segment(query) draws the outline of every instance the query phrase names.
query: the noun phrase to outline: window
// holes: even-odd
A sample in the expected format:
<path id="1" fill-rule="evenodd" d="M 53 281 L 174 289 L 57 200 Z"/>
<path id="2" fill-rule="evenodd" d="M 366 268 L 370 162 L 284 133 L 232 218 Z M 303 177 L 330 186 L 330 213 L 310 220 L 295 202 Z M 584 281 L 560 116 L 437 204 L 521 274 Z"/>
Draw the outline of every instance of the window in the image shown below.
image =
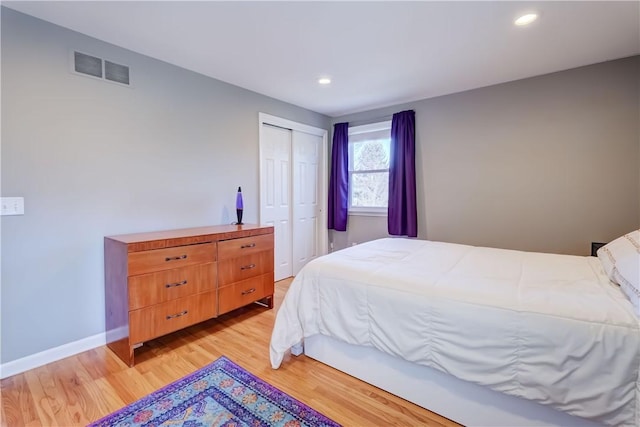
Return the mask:
<path id="1" fill-rule="evenodd" d="M 390 137 L 391 121 L 349 128 L 349 214 L 376 215 L 387 215 L 390 148 Z"/>

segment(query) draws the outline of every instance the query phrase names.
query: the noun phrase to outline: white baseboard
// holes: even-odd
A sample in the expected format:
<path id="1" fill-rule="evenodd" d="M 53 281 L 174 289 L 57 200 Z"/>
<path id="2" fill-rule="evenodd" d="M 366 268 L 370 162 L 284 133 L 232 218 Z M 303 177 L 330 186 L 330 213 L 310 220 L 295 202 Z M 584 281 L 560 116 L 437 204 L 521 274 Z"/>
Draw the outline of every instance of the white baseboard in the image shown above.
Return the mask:
<path id="1" fill-rule="evenodd" d="M 101 346 L 106 345 L 106 335 L 104 332 L 81 339 L 77 341 L 66 344 L 15 360 L 0 365 L 0 380 L 44 365 Z"/>

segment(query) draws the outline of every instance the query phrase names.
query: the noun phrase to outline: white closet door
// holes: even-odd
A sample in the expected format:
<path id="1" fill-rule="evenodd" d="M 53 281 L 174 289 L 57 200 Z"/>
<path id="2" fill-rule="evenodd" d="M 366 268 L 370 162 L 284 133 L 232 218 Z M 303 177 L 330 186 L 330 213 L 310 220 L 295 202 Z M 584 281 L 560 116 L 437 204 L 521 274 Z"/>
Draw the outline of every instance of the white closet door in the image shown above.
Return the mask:
<path id="1" fill-rule="evenodd" d="M 260 224 L 275 226 L 275 281 L 294 276 L 308 262 L 316 257 L 327 253 L 328 238 L 326 214 L 327 196 L 327 132 L 328 131 L 259 112 L 260 143 Z"/>
<path id="2" fill-rule="evenodd" d="M 318 239 L 319 227 L 318 217 L 321 212 L 319 198 L 321 193 L 320 184 L 320 158 L 322 151 L 323 137 L 298 131 L 293 131 L 293 198 L 292 202 L 293 212 L 293 274 L 296 275 L 304 265 L 319 255 L 319 243 Z"/>
<path id="3" fill-rule="evenodd" d="M 292 261 L 292 253 L 291 196 L 291 153 L 292 131 L 288 129 L 272 126 L 262 123 L 261 135 L 261 224 L 274 226 L 275 242 L 275 281 L 293 276 Z"/>

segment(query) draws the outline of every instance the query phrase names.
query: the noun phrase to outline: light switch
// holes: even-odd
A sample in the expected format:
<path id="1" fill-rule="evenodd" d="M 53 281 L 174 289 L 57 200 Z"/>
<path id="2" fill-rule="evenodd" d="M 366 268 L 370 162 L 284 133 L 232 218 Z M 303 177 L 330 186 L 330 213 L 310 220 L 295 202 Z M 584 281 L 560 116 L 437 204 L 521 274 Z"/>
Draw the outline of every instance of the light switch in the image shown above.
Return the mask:
<path id="1" fill-rule="evenodd" d="M 24 215 L 24 197 L 0 197 L 0 215 Z"/>

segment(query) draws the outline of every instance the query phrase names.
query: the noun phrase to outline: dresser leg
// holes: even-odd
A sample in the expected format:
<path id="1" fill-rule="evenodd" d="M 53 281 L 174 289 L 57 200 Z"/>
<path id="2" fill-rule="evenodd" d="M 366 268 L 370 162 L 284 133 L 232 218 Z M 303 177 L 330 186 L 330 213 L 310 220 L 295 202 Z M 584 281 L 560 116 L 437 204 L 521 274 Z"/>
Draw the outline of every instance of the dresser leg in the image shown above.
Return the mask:
<path id="1" fill-rule="evenodd" d="M 116 355 L 127 365 L 130 367 L 134 367 L 134 347 L 129 345 L 128 336 L 126 338 L 111 342 L 107 343 L 107 347 Z"/>
<path id="2" fill-rule="evenodd" d="M 267 308 L 272 309 L 274 306 L 274 300 L 273 295 L 270 295 L 259 300 L 255 301 L 255 303 Z"/>

